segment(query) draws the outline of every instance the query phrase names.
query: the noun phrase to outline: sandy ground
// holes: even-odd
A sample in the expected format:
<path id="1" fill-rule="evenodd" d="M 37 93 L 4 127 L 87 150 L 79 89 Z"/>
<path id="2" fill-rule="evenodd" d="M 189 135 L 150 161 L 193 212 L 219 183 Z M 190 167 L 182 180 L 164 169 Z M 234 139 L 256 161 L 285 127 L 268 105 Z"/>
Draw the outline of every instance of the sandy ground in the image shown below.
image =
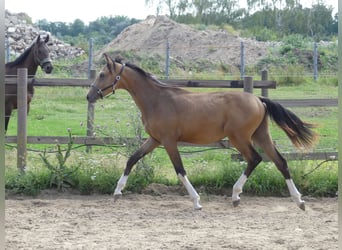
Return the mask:
<path id="1" fill-rule="evenodd" d="M 41 194 L 38 198 L 18 197 L 9 197 L 6 201 L 6 249 L 142 249 L 223 249 L 246 250 L 270 249 L 274 250 L 283 249 L 327 249 L 332 250 L 338 248 L 337 198 L 315 198 L 303 197 L 306 201 L 306 211 L 301 211 L 290 198 L 254 197 L 243 196 L 239 208 L 232 207 L 230 197 L 220 196 L 202 195 L 201 200 L 203 207 L 202 211 L 194 211 L 189 197 L 176 194 L 148 195 L 144 194 L 124 194 L 122 198 L 114 203 L 111 196 L 98 195 L 84 196 L 69 194 L 50 194 Z"/>

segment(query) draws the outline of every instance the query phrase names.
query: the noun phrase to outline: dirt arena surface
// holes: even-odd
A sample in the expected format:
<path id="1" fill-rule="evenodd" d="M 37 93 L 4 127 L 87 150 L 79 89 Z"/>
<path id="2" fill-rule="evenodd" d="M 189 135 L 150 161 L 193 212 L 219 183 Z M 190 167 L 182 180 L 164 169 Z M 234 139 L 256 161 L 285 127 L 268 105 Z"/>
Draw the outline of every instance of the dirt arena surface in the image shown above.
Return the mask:
<path id="1" fill-rule="evenodd" d="M 200 211 L 194 211 L 192 203 L 187 195 L 171 194 L 154 195 L 138 194 L 126 194 L 114 204 L 112 196 L 99 195 L 85 196 L 69 194 L 56 194 L 47 193 L 35 198 L 12 196 L 6 198 L 6 250 L 29 249 L 52 250 L 67 249 L 188 249 L 274 250 L 289 249 L 311 250 L 316 249 L 338 249 L 338 209 L 337 198 L 316 198 L 304 197 L 306 204 L 306 211 L 300 210 L 290 198 L 260 197 L 249 197 L 243 194 L 240 206 L 236 208 L 232 207 L 230 197 L 223 196 L 201 195 L 201 203 L 204 208 Z"/>

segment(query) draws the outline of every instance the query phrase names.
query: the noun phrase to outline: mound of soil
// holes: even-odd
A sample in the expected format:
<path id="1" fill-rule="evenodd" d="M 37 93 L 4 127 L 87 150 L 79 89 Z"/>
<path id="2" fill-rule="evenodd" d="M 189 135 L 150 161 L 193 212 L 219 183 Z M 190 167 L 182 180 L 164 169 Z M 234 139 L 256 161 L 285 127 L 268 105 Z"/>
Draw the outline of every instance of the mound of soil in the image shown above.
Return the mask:
<path id="1" fill-rule="evenodd" d="M 259 60 L 267 55 L 268 47 L 273 45 L 269 42 L 259 42 L 255 40 L 241 38 L 224 30 L 200 30 L 188 25 L 178 23 L 165 16 L 149 16 L 143 21 L 128 27 L 119 34 L 115 39 L 102 49 L 96 53 L 95 59 L 99 60 L 104 52 L 108 53 L 118 51 L 129 51 L 139 54 L 155 54 L 165 56 L 168 42 L 170 47 L 170 55 L 172 59 L 183 63 L 188 62 L 208 60 L 215 64 L 220 63 L 236 66 L 240 66 L 241 42 L 244 42 L 245 60 L 245 65 L 256 64 Z"/>

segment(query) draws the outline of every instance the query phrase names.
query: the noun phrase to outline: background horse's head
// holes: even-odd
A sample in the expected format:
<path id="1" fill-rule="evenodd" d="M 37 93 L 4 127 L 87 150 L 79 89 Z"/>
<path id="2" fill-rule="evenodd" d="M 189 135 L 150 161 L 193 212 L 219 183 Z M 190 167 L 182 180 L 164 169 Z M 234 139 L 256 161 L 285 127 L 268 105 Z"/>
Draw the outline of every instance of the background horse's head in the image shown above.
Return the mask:
<path id="1" fill-rule="evenodd" d="M 50 57 L 49 53 L 50 51 L 47 45 L 47 44 L 49 40 L 49 35 L 47 35 L 45 39 L 41 39 L 40 35 L 39 35 L 36 40 L 33 46 L 34 59 L 38 66 L 39 65 L 42 69 L 43 71 L 47 73 L 51 73 L 53 68 Z"/>
<path id="2" fill-rule="evenodd" d="M 95 80 L 93 84 L 91 84 L 91 88 L 88 93 L 87 98 L 88 101 L 92 103 L 92 102 L 96 102 L 97 99 L 102 98 L 107 95 L 111 93 L 114 93 L 116 86 L 120 79 L 122 73 L 125 66 L 125 64 L 120 64 L 123 66 L 119 67 L 116 67 L 115 61 L 112 59 L 106 54 L 104 54 L 104 56 L 106 60 L 106 66 L 104 66 Z"/>

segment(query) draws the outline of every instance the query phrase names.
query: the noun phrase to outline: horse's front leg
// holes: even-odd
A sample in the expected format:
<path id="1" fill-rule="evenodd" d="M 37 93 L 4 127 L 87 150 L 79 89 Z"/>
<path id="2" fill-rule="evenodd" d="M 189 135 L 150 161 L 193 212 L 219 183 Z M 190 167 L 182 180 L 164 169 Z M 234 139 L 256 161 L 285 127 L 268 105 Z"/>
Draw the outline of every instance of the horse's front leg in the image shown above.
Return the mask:
<path id="1" fill-rule="evenodd" d="M 200 210 L 202 207 L 199 202 L 200 201 L 200 197 L 192 185 L 188 178 L 187 178 L 185 169 L 184 169 L 182 161 L 179 152 L 177 148 L 177 142 L 173 142 L 171 143 L 163 143 L 164 146 L 172 162 L 178 177 L 181 181 L 185 187 L 188 193 L 193 201 L 195 211 L 196 210 Z"/>
<path id="2" fill-rule="evenodd" d="M 179 178 L 182 182 L 190 196 L 193 201 L 194 209 L 197 210 L 201 210 L 202 208 L 202 207 L 199 202 L 200 201 L 200 197 L 190 182 L 185 174 L 183 175 L 179 173 L 178 176 Z"/>
<path id="3" fill-rule="evenodd" d="M 158 146 L 161 144 L 151 137 L 146 140 L 138 150 L 131 156 L 130 157 L 127 162 L 126 167 L 123 174 L 118 181 L 117 185 L 114 192 L 114 201 L 116 201 L 122 194 L 122 190 L 125 186 L 127 182 L 128 176 L 131 172 L 132 168 L 138 161 L 139 160 Z"/>

